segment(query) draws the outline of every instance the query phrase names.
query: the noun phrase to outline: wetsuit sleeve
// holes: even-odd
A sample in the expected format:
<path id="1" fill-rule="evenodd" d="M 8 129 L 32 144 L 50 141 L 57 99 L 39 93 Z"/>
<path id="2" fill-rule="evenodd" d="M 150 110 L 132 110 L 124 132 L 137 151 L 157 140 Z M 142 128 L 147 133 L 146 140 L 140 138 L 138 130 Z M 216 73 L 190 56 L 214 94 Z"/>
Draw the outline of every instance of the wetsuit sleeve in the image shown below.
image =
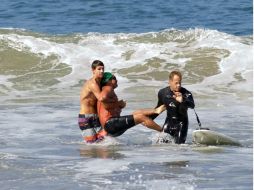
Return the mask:
<path id="1" fill-rule="evenodd" d="M 181 115 L 185 116 L 187 113 L 188 108 L 194 109 L 195 106 L 192 94 L 190 92 L 186 91 L 187 92 L 183 93 L 183 102 L 181 103 L 177 102 L 178 111 Z"/>
<path id="2" fill-rule="evenodd" d="M 162 91 L 161 89 L 158 93 L 158 100 L 157 104 L 155 108 L 157 108 L 162 105 L 163 105 L 162 96 Z M 154 120 L 159 114 L 152 114 L 154 115 L 150 115 L 149 117 Z"/>
<path id="3" fill-rule="evenodd" d="M 191 92 L 187 91 L 186 92 L 183 97 L 183 103 L 189 108 L 194 109 L 195 105 L 193 97 Z"/>

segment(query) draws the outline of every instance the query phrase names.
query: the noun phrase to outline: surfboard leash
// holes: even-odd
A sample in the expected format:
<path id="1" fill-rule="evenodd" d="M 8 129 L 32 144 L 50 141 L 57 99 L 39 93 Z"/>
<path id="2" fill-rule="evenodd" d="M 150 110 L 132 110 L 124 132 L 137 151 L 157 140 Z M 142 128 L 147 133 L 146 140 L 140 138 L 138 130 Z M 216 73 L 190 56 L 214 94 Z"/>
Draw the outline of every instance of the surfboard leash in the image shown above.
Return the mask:
<path id="1" fill-rule="evenodd" d="M 197 114 L 194 108 L 194 112 L 196 116 L 196 117 L 199 127 L 200 130 L 201 128 L 201 123 Z"/>

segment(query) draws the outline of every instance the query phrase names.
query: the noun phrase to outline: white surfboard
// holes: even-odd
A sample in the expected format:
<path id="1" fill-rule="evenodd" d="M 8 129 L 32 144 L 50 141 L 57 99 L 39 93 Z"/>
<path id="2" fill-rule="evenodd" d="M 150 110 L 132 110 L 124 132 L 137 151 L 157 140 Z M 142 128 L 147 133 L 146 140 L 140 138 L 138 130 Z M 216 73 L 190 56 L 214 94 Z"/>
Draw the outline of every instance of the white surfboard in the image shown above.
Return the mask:
<path id="1" fill-rule="evenodd" d="M 197 144 L 212 145 L 226 145 L 241 146 L 240 142 L 230 137 L 217 132 L 205 129 L 200 129 L 192 132 L 192 139 L 193 143 Z"/>

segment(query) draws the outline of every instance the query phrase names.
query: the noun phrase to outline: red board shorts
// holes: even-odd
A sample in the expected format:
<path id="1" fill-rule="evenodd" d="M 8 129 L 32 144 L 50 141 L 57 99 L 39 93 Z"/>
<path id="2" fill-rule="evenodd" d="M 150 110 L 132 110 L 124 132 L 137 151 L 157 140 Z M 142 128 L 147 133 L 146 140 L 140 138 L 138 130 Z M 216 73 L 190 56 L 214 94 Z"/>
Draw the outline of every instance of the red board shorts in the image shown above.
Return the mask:
<path id="1" fill-rule="evenodd" d="M 104 139 L 104 137 L 106 134 L 101 125 L 100 124 L 99 119 L 97 114 L 79 114 L 78 121 L 79 127 L 82 133 L 83 140 L 88 143 L 92 143 L 100 141 Z"/>

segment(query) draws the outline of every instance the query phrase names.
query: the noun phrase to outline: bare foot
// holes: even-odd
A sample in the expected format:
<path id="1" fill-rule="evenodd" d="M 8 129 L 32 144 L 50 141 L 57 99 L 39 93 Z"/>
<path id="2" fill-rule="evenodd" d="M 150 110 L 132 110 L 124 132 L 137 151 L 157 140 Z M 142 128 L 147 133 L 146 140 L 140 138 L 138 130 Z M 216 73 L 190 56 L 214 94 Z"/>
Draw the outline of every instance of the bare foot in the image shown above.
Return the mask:
<path id="1" fill-rule="evenodd" d="M 159 114 L 166 110 L 166 106 L 165 105 L 161 105 L 161 106 L 155 109 L 155 113 Z"/>

